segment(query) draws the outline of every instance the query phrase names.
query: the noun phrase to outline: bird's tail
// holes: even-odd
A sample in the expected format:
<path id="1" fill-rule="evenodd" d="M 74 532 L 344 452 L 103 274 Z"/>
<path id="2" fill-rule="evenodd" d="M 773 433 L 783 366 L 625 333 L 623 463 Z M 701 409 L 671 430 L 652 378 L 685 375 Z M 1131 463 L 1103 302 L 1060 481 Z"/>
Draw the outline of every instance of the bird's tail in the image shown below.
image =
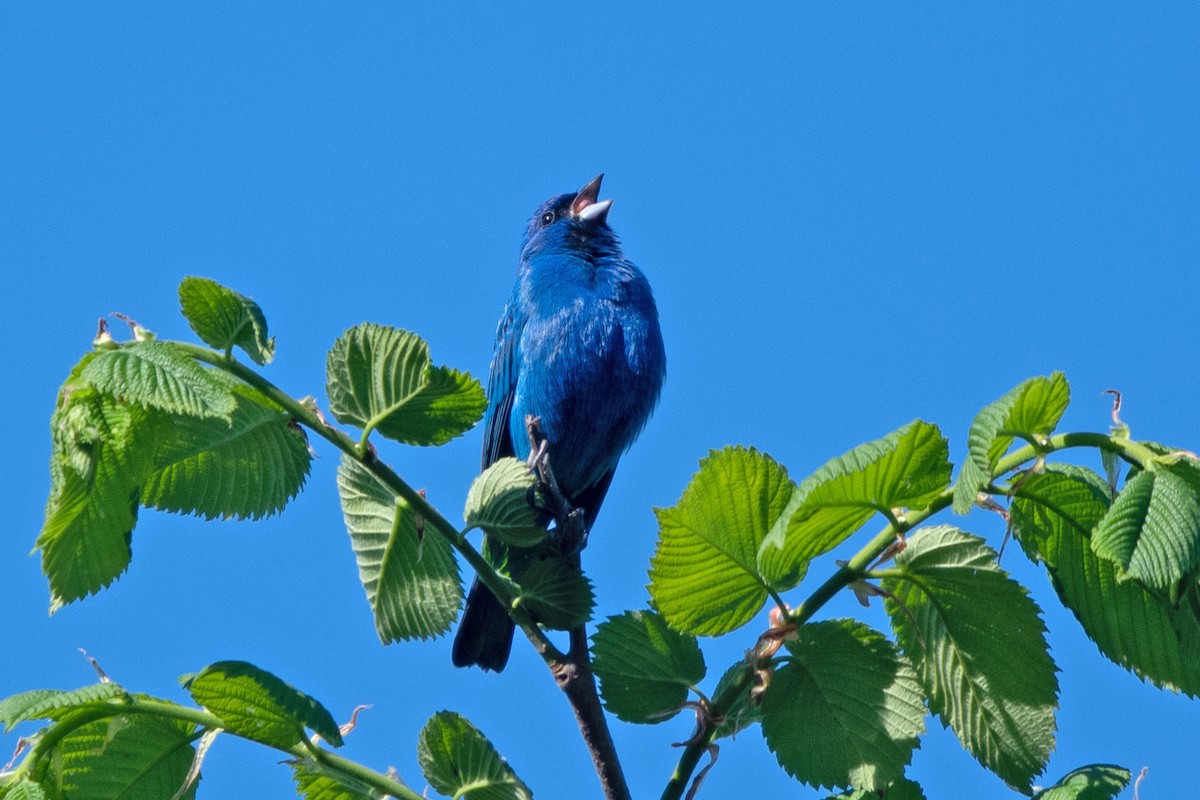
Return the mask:
<path id="1" fill-rule="evenodd" d="M 476 578 L 468 595 L 465 610 L 454 641 L 452 652 L 452 663 L 458 667 L 477 665 L 483 669 L 499 672 L 504 669 L 510 654 L 515 628 L 514 622 L 494 594 Z"/>

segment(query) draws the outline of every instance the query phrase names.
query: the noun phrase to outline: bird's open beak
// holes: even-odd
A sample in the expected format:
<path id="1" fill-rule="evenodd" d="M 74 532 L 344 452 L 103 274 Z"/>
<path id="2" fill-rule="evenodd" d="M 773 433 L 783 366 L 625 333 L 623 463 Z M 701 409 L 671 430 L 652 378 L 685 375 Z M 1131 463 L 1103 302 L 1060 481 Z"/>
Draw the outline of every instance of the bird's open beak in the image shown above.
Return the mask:
<path id="1" fill-rule="evenodd" d="M 603 176 L 602 172 L 581 189 L 573 200 L 571 207 L 572 213 L 576 218 L 587 221 L 605 222 L 613 200 L 597 201 Z"/>

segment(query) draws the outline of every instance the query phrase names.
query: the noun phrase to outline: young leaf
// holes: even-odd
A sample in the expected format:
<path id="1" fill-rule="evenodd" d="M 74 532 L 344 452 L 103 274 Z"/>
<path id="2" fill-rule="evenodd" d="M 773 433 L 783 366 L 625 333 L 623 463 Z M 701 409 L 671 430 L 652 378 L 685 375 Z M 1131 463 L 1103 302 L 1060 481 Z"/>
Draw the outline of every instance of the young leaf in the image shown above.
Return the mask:
<path id="1" fill-rule="evenodd" d="M 760 545 L 781 516 L 795 488 L 785 469 L 768 456 L 753 449 L 734 447 L 709 453 L 674 507 L 656 509 L 661 535 L 651 564 L 649 589 L 659 611 L 674 629 L 697 635 L 717 635 L 734 630 L 752 620 L 768 598 L 768 588 L 780 590 L 793 587 L 803 576 L 807 563 L 794 564 L 785 569 L 773 550 L 760 562 Z"/>
<path id="2" fill-rule="evenodd" d="M 52 690 L 34 690 L 11 696 L 0 701 L 0 721 L 5 727 L 6 732 L 21 722 L 38 719 L 57 719 L 68 710 L 107 703 L 114 699 L 123 699 L 127 697 L 125 690 L 117 684 L 109 682 L 95 684 L 70 691 Z"/>
<path id="3" fill-rule="evenodd" d="M 261 393 L 230 378 L 226 378 L 237 404 L 228 421 L 182 417 L 172 418 L 155 454 L 154 470 L 142 488 L 141 504 L 167 511 L 194 513 L 209 519 L 220 517 L 260 518 L 280 511 L 302 488 L 309 471 L 312 457 L 303 431 L 291 424 L 291 418 Z"/>
<path id="4" fill-rule="evenodd" d="M 797 642 L 787 644 L 790 660 L 775 671 L 762 698 L 762 730 L 768 746 L 788 773 L 809 785 L 828 788 L 845 787 L 879 790 L 900 779 L 924 728 L 925 705 L 921 689 L 907 661 L 883 635 L 854 620 L 841 619 L 807 624 L 800 628 Z"/>
<path id="5" fill-rule="evenodd" d="M 495 462 L 473 481 L 468 493 L 464 514 L 467 527 L 480 528 L 503 542 L 519 547 L 532 547 L 544 540 L 547 534 L 546 527 L 541 521 L 542 514 L 532 502 L 538 480 L 524 462 L 513 457 L 504 457 Z"/>
<path id="6" fill-rule="evenodd" d="M 569 630 L 585 623 L 590 619 L 595 600 L 592 584 L 577 566 L 559 558 L 543 559 L 534 558 L 528 566 L 521 569 L 517 582 L 519 586 L 518 600 L 541 625 L 552 629 Z"/>
<path id="7" fill-rule="evenodd" d="M 319 702 L 268 672 L 248 663 L 239 661 L 216 662 L 196 674 L 183 676 L 180 681 L 196 702 L 220 718 L 224 727 L 232 733 L 275 747 L 285 748 L 301 743 L 307 726 L 336 748 L 342 745 L 342 737 L 338 726 L 329 713 Z"/>
<path id="8" fill-rule="evenodd" d="M 130 538 L 136 519 L 141 486 L 150 471 L 158 432 L 154 414 L 139 406 L 128 406 L 85 388 L 72 393 L 53 415 L 52 490 L 47 503 L 45 520 L 35 546 L 42 551 L 42 568 L 50 583 L 53 610 L 105 588 L 127 568 L 131 557 Z"/>
<path id="9" fill-rule="evenodd" d="M 49 760 L 53 782 L 62 788 L 63 797 L 78 797 L 90 800 L 123 800 L 128 797 L 143 800 L 172 800 L 185 780 L 194 756 L 191 740 L 196 728 L 195 724 L 140 715 L 129 715 L 105 719 L 85 725 L 73 731 L 57 744 Z M 180 799 L 192 800 L 195 796 L 194 784 Z"/>
<path id="10" fill-rule="evenodd" d="M 1017 436 L 1030 440 L 1038 440 L 1052 433 L 1069 403 L 1070 396 L 1068 382 L 1060 371 L 1047 376 L 1028 379 L 979 412 L 972 424 L 968 434 L 968 457 L 964 462 L 954 488 L 953 510 L 960 514 L 967 514 L 974 505 L 979 491 L 991 480 L 993 469 Z"/>
<path id="11" fill-rule="evenodd" d="M 1128 784 L 1132 776 L 1129 770 L 1113 765 L 1096 764 L 1083 767 L 1069 773 L 1052 786 L 1044 788 L 1032 795 L 1032 800 L 1113 800 Z"/>
<path id="12" fill-rule="evenodd" d="M 763 544 L 763 551 L 781 547 L 790 561 L 806 561 L 831 550 L 857 530 L 875 513 L 887 514 L 898 508 L 922 509 L 928 506 L 949 485 L 952 466 L 948 459 L 948 443 L 935 425 L 917 420 L 881 439 L 863 444 L 828 462 L 799 485 L 780 520 Z"/>
<path id="13" fill-rule="evenodd" d="M 299 795 L 306 800 L 376 800 L 377 796 L 369 786 L 341 775 L 324 774 L 316 764 L 294 763 L 292 768 Z"/>
<path id="14" fill-rule="evenodd" d="M 448 540 L 436 532 L 419 530 L 417 515 L 409 504 L 394 494 L 357 461 L 344 456 L 338 472 L 338 486 L 344 518 L 358 565 L 359 575 L 374 616 L 377 633 L 384 644 L 404 639 L 428 638 L 447 632 L 456 619 L 463 597 L 461 577 Z"/>
<path id="15" fill-rule="evenodd" d="M 227 386 L 215 377 L 215 371 L 203 367 L 175 345 L 154 340 L 148 340 L 97 353 L 80 372 L 79 379 L 101 392 L 126 402 L 185 416 L 205 418 L 212 417 L 227 420 L 235 407 L 235 400 Z"/>
<path id="16" fill-rule="evenodd" d="M 528 788 L 517 776 L 482 733 L 463 717 L 453 712 L 441 711 L 432 716 L 420 733 L 418 745 L 418 759 L 425 777 L 436 791 L 448 796 L 470 800 L 531 800 L 532 794 Z"/>
<path id="17" fill-rule="evenodd" d="M 1091 542 L 1093 552 L 1117 565 L 1121 571 L 1121 578 L 1133 578 L 1152 588 L 1164 592 L 1179 584 L 1184 577 L 1194 572 L 1200 564 L 1200 469 L 1187 461 L 1140 471 L 1129 479 L 1093 532 Z"/>
<path id="18" fill-rule="evenodd" d="M 687 698 L 689 689 L 699 683 L 707 671 L 696 638 L 671 630 L 661 616 L 651 611 L 630 611 L 601 623 L 593 637 L 593 668 L 600 681 L 600 693 L 608 710 L 626 722 L 654 723 L 663 721 L 675 715 Z"/>
<path id="19" fill-rule="evenodd" d="M 8 787 L 0 782 L 0 799 L 5 800 L 48 800 L 48 796 L 43 788 L 39 784 L 23 779 Z"/>
<path id="20" fill-rule="evenodd" d="M 901 649 L 911 658 L 929 698 L 930 709 L 954 731 L 964 746 L 980 763 L 1018 790 L 1028 791 L 1032 778 L 1043 770 L 1054 743 L 1057 690 L 1056 668 L 1048 653 L 1040 611 L 1025 589 L 997 566 L 995 553 L 982 540 L 946 525 L 921 529 L 908 537 L 906 549 L 896 557 L 896 569 L 882 584 L 891 595 L 886 604 Z"/>
<path id="21" fill-rule="evenodd" d="M 189 276 L 182 281 L 178 290 L 182 313 L 195 333 L 207 344 L 219 350 L 228 351 L 234 346 L 241 347 L 257 365 L 265 365 L 273 361 L 275 344 L 273 337 L 268 337 L 266 320 L 259 306 L 252 300 L 207 278 Z"/>
<path id="22" fill-rule="evenodd" d="M 1094 554 L 1088 537 L 1109 509 L 1109 494 L 1104 479 L 1090 470 L 1066 465 L 1056 465 L 1019 483 L 1011 508 L 1012 522 L 1018 541 L 1029 556 L 1044 563 L 1063 604 L 1072 610 L 1087 634 L 1107 658 L 1160 687 L 1200 697 L 1200 622 L 1193 604 L 1185 602 L 1176 607 L 1134 581 L 1119 580 L 1117 565 Z M 1195 587 L 1184 599 L 1195 597 Z"/>
<path id="23" fill-rule="evenodd" d="M 327 392 L 332 413 L 341 422 L 368 430 L 378 430 L 381 435 L 394 440 L 414 445 L 440 445 L 467 431 L 477 423 L 487 406 L 486 396 L 477 380 L 449 368 L 432 366 L 426 343 L 416 335 L 404 330 L 366 323 L 347 330 L 334 344 L 327 358 Z"/>

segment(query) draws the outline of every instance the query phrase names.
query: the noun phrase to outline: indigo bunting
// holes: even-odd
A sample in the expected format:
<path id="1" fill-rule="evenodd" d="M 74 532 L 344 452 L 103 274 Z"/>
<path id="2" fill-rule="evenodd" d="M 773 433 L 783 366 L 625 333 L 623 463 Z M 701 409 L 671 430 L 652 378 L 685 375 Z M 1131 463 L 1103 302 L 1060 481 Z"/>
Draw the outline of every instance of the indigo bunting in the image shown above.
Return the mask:
<path id="1" fill-rule="evenodd" d="M 618 460 L 644 427 L 657 401 L 665 376 L 666 360 L 656 307 L 647 278 L 624 254 L 607 220 L 612 200 L 598 201 L 602 174 L 578 191 L 553 197 L 537 208 L 524 231 L 514 290 L 499 321 L 488 381 L 482 468 L 507 455 L 527 459 L 531 450 L 525 415 L 538 415 L 548 445 L 549 463 L 564 498 L 582 512 L 589 531 L 614 475 Z M 500 672 L 508 661 L 515 625 L 497 598 L 476 577 L 453 647 L 452 660 L 457 667 L 475 665 Z M 484 549 L 506 560 L 503 544 L 485 541 Z M 568 552 L 556 557 L 578 557 Z"/>

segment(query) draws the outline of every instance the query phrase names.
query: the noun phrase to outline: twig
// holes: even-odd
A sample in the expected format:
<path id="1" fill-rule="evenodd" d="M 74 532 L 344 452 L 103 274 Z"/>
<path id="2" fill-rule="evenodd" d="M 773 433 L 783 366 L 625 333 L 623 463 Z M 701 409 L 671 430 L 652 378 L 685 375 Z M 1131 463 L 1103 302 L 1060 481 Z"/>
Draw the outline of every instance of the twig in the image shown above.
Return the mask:
<path id="1" fill-rule="evenodd" d="M 595 677 L 591 668 L 586 625 L 581 625 L 569 631 L 570 645 L 565 657 L 547 660 L 556 683 L 566 696 L 576 718 L 582 738 L 591 756 L 606 800 L 632 800 L 599 696 Z M 556 523 L 556 534 L 562 554 L 574 557 L 586 544 L 588 532 L 584 510 L 575 507 L 561 490 L 552 470 L 548 440 L 541 428 L 540 418 L 527 414 L 525 422 L 530 445 L 529 467 L 537 472 L 543 497 Z"/>

